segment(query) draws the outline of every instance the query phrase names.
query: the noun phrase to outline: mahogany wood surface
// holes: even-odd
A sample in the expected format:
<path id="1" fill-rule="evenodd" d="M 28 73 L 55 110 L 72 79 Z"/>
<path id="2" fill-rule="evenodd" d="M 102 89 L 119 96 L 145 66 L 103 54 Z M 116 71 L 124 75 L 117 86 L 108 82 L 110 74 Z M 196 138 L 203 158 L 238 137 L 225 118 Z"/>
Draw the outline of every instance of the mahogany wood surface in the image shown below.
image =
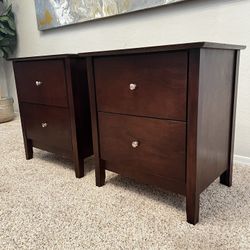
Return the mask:
<path id="1" fill-rule="evenodd" d="M 129 54 L 146 53 L 159 52 L 174 51 L 191 49 L 196 48 L 204 48 L 217 49 L 240 50 L 244 49 L 247 47 L 244 45 L 228 44 L 212 42 L 201 41 L 197 41 L 193 42 L 185 43 L 151 46 L 132 48 L 101 51 L 84 52 L 77 54 L 83 58 L 91 57 L 116 55 Z M 9 58 L 8 60 L 17 62 L 22 61 L 22 62 L 27 61 L 45 60 L 56 59 L 73 58 L 77 56 L 76 54 L 59 54 L 55 55 L 41 55 L 25 57 Z"/>
<path id="2" fill-rule="evenodd" d="M 186 172 L 186 205 L 187 221 L 192 224 L 196 224 L 199 220 L 199 200 L 200 194 L 197 189 L 197 139 L 198 121 L 197 123 L 198 115 L 198 109 L 199 87 L 199 83 L 200 53 L 200 49 L 191 49 L 189 52 L 189 62 L 188 85 L 188 109 L 187 130 L 187 149 Z"/>
<path id="3" fill-rule="evenodd" d="M 144 172 L 148 174 L 159 176 L 168 179 L 172 179 L 185 182 L 185 170 L 186 148 L 186 123 L 182 122 L 169 121 L 165 120 L 113 114 L 99 112 L 98 117 L 99 121 L 100 145 L 100 156 L 105 162 L 105 168 L 121 174 L 125 172 L 131 172 L 131 176 L 135 172 Z M 134 148 L 131 143 L 135 141 L 139 143 L 138 147 Z"/>
<path id="4" fill-rule="evenodd" d="M 219 176 L 226 171 L 229 165 L 228 161 L 230 153 L 229 149 L 231 142 L 231 128 L 233 108 L 234 92 L 234 87 L 235 51 L 231 50 L 217 50 L 201 49 L 200 54 L 200 72 L 198 110 L 198 123 L 197 144 L 197 159 L 198 191 L 201 192 L 215 180 Z"/>
<path id="5" fill-rule="evenodd" d="M 221 184 L 223 184 L 229 187 L 233 186 L 232 185 L 233 164 L 234 152 L 234 148 L 235 128 L 235 124 L 236 110 L 237 100 L 238 84 L 239 68 L 240 56 L 240 52 L 238 49 L 236 52 L 235 50 L 234 66 L 233 71 L 234 69 L 234 77 L 232 83 L 233 87 L 232 88 L 232 94 L 231 99 L 232 97 L 231 104 L 231 108 L 232 112 L 230 114 L 230 126 L 229 137 L 230 135 L 229 142 L 229 148 L 228 161 L 227 170 L 220 176 L 220 180 Z"/>
<path id="6" fill-rule="evenodd" d="M 24 119 L 25 126 L 27 138 L 33 140 L 45 142 L 55 147 L 67 149 L 68 151 L 72 151 L 71 136 L 70 132 L 68 128 L 70 126 L 69 113 L 68 109 L 62 108 L 43 106 L 45 105 L 30 104 L 22 103 L 22 111 L 23 111 L 22 115 Z"/>
<path id="7" fill-rule="evenodd" d="M 15 70 L 16 78 L 18 82 L 17 86 L 18 90 L 19 102 L 26 102 L 42 104 L 66 107 L 68 106 L 67 93 L 67 88 L 65 79 L 65 75 L 64 64 L 63 60 L 48 60 L 50 61 L 40 60 L 42 61 L 26 62 L 15 62 Z M 37 87 L 36 81 L 42 82 Z"/>
<path id="8" fill-rule="evenodd" d="M 84 158 L 92 155 L 93 151 L 92 147 L 91 124 L 90 118 L 88 85 L 86 67 L 86 61 L 76 56 L 62 55 L 51 56 L 15 59 L 13 63 L 19 102 L 20 112 L 24 141 L 26 155 L 26 159 L 30 159 L 34 156 L 32 148 L 35 147 L 55 153 L 71 159 L 74 163 L 76 177 L 81 178 L 84 174 Z M 42 129 L 41 123 L 48 123 L 47 127 Z M 40 86 L 35 85 L 37 80 L 42 82 Z"/>
<path id="9" fill-rule="evenodd" d="M 94 80 L 93 64 L 93 60 L 90 56 L 86 58 L 87 62 L 87 71 L 89 87 L 90 104 L 91 114 L 92 135 L 93 141 L 93 148 L 95 163 L 95 169 L 96 185 L 100 187 L 104 185 L 105 183 L 105 171 L 104 162 L 101 158 L 100 156 L 99 141 L 99 133 L 98 116 L 96 98 L 96 92 Z"/>
<path id="10" fill-rule="evenodd" d="M 80 178 L 84 176 L 84 162 L 80 155 L 78 144 L 79 141 L 77 137 L 77 129 L 76 112 L 74 100 L 74 97 L 72 84 L 72 67 L 71 67 L 73 63 L 69 58 L 66 58 L 65 61 L 67 87 L 68 95 L 68 99 L 70 115 L 69 119 L 70 119 L 71 123 L 69 127 L 71 131 L 72 136 L 71 139 L 71 143 L 73 150 L 73 154 L 72 156 L 74 164 L 76 177 Z M 80 82 L 77 83 L 80 84 Z"/>
<path id="11" fill-rule="evenodd" d="M 131 48 L 115 50 L 102 51 L 98 51 L 79 53 L 80 58 L 81 57 L 92 57 L 105 56 L 118 55 L 139 54 L 152 53 L 156 52 L 177 51 L 186 50 L 198 48 L 198 49 L 202 48 L 230 50 L 239 50 L 244 49 L 247 47 L 243 45 L 227 44 L 211 42 L 207 42 L 203 41 L 204 42 L 194 42 L 178 44 L 161 45 L 155 46 L 151 46 L 135 48 Z M 25 58 L 20 59 L 25 61 Z"/>
<path id="12" fill-rule="evenodd" d="M 69 156 L 74 161 L 77 178 L 83 176 L 83 157 L 92 153 L 92 137 L 95 161 L 96 185 L 102 187 L 105 183 L 105 170 L 109 170 L 147 184 L 152 184 L 186 196 L 187 221 L 195 225 L 199 220 L 200 195 L 216 178 L 220 177 L 221 184 L 232 186 L 232 172 L 236 101 L 240 50 L 246 48 L 244 46 L 206 42 L 191 43 L 86 53 L 82 53 L 77 56 L 65 55 L 53 56 L 15 59 L 14 63 L 26 155 L 27 160 L 33 157 L 32 146 Z M 55 130 L 59 120 L 69 118 L 56 129 L 64 136 L 55 139 L 56 133 L 49 132 L 50 139 L 45 142 L 41 136 L 43 132 L 36 126 L 42 117 L 37 116 L 36 109 L 48 109 L 48 113 Z M 44 79 L 52 85 L 51 92 L 46 90 L 37 93 L 24 90 L 20 87 L 29 88 L 34 80 L 34 75 L 44 77 L 41 73 L 35 73 L 40 69 L 49 73 Z M 56 67 L 55 71 L 47 69 L 47 62 Z M 130 90 L 130 83 L 136 84 L 135 90 Z M 138 147 L 131 147 L 134 141 L 138 141 Z M 58 144 L 67 146 L 58 150 Z M 91 111 L 91 130 L 89 107 Z M 32 64 L 36 65 L 31 72 Z M 69 147 L 73 152 L 68 153 Z M 21 73 L 24 66 L 24 75 Z M 57 95 L 52 98 L 52 93 Z"/>
<path id="13" fill-rule="evenodd" d="M 93 154 L 92 136 L 91 125 L 91 119 L 89 98 L 89 94 L 87 74 L 87 70 L 86 59 L 75 58 L 70 60 L 71 73 L 72 93 L 72 97 L 74 105 L 74 115 L 76 130 L 76 135 L 78 146 L 80 157 L 83 158 L 87 157 Z"/>
<path id="14" fill-rule="evenodd" d="M 100 111 L 145 116 L 186 121 L 186 100 L 187 78 L 187 52 L 168 52 L 166 53 L 157 53 L 151 54 L 103 57 L 99 57 L 94 60 L 95 77 L 97 101 L 97 109 Z M 136 84 L 135 90 L 130 90 L 130 84 Z"/>
<path id="15" fill-rule="evenodd" d="M 90 93 L 94 150 L 96 162 L 96 184 L 101 187 L 105 181 L 105 169 L 133 178 L 141 182 L 155 185 L 186 195 L 187 222 L 195 224 L 199 221 L 199 205 L 200 193 L 217 178 L 221 177 L 221 183 L 230 186 L 232 178 L 232 168 L 234 133 L 235 110 L 237 91 L 237 82 L 239 62 L 239 50 L 246 46 L 228 45 L 202 42 L 194 43 L 113 51 L 86 53 L 80 54 L 83 58 L 88 56 L 88 74 Z M 180 136 L 180 131 L 164 124 L 174 124 L 184 124 L 185 132 Z M 143 142 L 136 148 L 131 148 L 131 141 L 137 138 Z M 138 89 L 131 93 L 129 89 L 129 83 L 135 83 Z M 177 156 L 180 152 L 179 158 L 186 166 L 178 169 Z M 169 55 L 174 56 L 168 62 Z M 180 90 L 175 92 L 177 85 Z"/>

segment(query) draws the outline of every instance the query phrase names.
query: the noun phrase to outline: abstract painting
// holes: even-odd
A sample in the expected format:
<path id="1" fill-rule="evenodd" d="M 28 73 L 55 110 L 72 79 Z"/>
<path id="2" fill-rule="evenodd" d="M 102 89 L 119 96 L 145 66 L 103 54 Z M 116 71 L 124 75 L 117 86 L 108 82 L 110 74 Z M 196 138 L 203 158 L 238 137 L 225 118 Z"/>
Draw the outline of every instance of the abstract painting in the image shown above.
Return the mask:
<path id="1" fill-rule="evenodd" d="M 36 11 L 38 26 L 39 30 L 44 30 L 62 26 L 67 25 L 78 23 L 95 19 L 107 17 L 136 11 L 170 4 L 186 0 L 35 0 Z"/>

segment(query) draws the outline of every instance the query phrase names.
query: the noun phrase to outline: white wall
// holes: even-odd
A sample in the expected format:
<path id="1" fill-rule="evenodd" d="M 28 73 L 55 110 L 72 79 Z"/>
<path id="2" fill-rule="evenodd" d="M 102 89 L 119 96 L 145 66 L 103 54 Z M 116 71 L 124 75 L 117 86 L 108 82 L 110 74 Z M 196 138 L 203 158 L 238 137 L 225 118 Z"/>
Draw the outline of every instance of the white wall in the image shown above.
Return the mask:
<path id="1" fill-rule="evenodd" d="M 250 86 L 249 82 L 250 78 L 250 0 L 207 0 L 189 1 L 178 4 L 121 16 L 104 19 L 42 32 L 38 32 L 36 21 L 34 0 L 12 0 L 14 9 L 16 16 L 19 39 L 18 43 L 17 56 L 20 57 L 50 54 L 104 50 L 167 44 L 188 42 L 195 41 L 210 41 L 228 43 L 243 44 L 248 46 L 247 50 L 242 51 L 240 70 L 238 103 L 237 110 L 236 135 L 236 141 L 235 150 L 236 154 L 241 156 L 250 157 Z M 9 63 L 6 67 L 7 80 L 9 87 L 9 92 L 15 96 L 15 91 L 12 71 Z"/>

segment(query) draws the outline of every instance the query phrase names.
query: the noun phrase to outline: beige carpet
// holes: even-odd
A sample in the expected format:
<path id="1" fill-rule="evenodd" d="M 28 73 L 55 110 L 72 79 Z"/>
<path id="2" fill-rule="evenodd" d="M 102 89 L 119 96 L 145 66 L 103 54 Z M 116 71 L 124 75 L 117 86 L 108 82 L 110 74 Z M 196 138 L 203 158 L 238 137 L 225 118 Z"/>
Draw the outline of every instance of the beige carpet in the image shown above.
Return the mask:
<path id="1" fill-rule="evenodd" d="M 87 160 L 87 176 L 79 180 L 75 178 L 71 163 L 52 154 L 35 150 L 34 159 L 27 161 L 25 160 L 19 119 L 9 123 L 0 124 L 0 249 L 170 249 L 250 249 L 250 166 L 235 166 L 233 188 L 228 188 L 219 184 L 218 180 L 201 195 L 201 204 L 200 223 L 195 226 L 186 223 L 185 206 L 185 198 L 175 194 L 137 183 L 131 180 L 109 173 L 105 187 L 99 188 L 95 186 L 94 178 L 93 163 L 91 159 Z"/>

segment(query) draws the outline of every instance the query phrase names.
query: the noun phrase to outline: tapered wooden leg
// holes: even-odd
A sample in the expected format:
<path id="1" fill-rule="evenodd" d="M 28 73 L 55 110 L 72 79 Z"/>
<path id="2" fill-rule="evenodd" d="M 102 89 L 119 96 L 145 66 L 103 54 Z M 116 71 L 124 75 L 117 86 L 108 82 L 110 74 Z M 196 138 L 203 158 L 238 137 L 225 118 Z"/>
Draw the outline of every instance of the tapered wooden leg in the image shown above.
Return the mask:
<path id="1" fill-rule="evenodd" d="M 186 208 L 187 218 L 187 222 L 194 225 L 199 222 L 199 205 L 200 195 L 194 194 L 188 194 L 186 198 Z"/>
<path id="2" fill-rule="evenodd" d="M 33 158 L 33 150 L 32 141 L 28 139 L 24 138 L 24 143 L 25 151 L 26 159 L 28 160 Z"/>
<path id="3" fill-rule="evenodd" d="M 92 133 L 93 145 L 93 149 L 95 160 L 95 168 L 96 186 L 100 187 L 104 185 L 105 183 L 105 169 L 104 162 L 100 157 L 99 139 L 98 122 L 98 112 L 96 98 L 95 82 L 94 77 L 93 58 L 88 56 L 86 60 L 87 64 L 87 68 L 88 82 L 89 91 L 90 103 L 91 115 Z"/>
<path id="4" fill-rule="evenodd" d="M 84 159 L 80 159 L 77 157 L 79 156 L 75 157 L 74 161 L 75 171 L 76 178 L 82 178 L 84 175 Z"/>
<path id="5" fill-rule="evenodd" d="M 96 186 L 100 187 L 104 185 L 105 183 L 105 176 L 106 178 L 105 172 L 104 161 L 100 159 L 96 159 L 96 172 L 95 170 L 96 178 Z"/>
<path id="6" fill-rule="evenodd" d="M 232 171 L 228 170 L 224 172 L 220 177 L 220 183 L 229 187 L 233 186 L 232 185 Z"/>

